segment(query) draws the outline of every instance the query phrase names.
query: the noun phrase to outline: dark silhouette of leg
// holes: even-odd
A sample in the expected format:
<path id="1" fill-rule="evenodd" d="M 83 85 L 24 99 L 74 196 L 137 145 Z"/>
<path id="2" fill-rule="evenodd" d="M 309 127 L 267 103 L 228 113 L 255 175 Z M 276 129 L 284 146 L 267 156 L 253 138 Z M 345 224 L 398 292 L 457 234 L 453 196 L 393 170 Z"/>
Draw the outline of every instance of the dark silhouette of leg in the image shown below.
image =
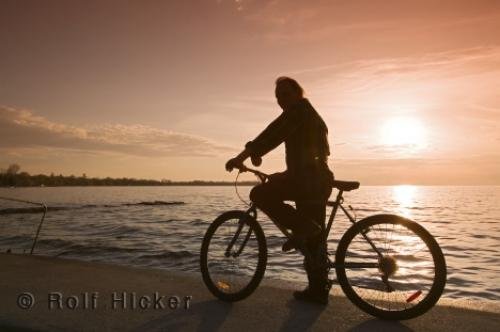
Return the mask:
<path id="1" fill-rule="evenodd" d="M 295 235 L 306 237 L 321 229 L 316 225 L 321 225 L 311 219 L 320 220 L 321 216 L 318 209 L 313 209 L 295 208 L 291 205 L 283 202 L 287 200 L 297 201 L 297 207 L 303 201 L 311 199 L 310 194 L 311 190 L 304 190 L 304 184 L 296 177 L 291 176 L 286 172 L 273 174 L 268 182 L 258 185 L 251 190 L 250 194 L 250 198 L 257 206 L 261 210 L 268 215 L 275 224 L 281 225 L 292 230 Z M 319 196 L 316 192 L 314 195 Z"/>
<path id="2" fill-rule="evenodd" d="M 267 182 L 256 186 L 250 191 L 250 199 L 276 224 L 281 225 L 293 230 L 300 222 L 298 219 L 299 217 L 295 208 L 289 204 L 285 203 L 286 200 L 294 200 L 296 196 L 297 187 L 293 180 L 290 177 L 283 173 L 278 173 Z"/>
<path id="3" fill-rule="evenodd" d="M 302 220 L 308 222 L 314 222 L 318 224 L 322 230 L 325 230 L 326 203 L 332 191 L 331 182 L 333 179 L 333 174 L 329 171 L 325 170 L 321 170 L 312 174 L 302 186 L 305 194 L 309 198 L 303 201 L 297 201 L 297 209 L 299 214 L 307 217 Z M 304 267 L 307 273 L 309 284 L 309 289 L 312 293 L 319 294 L 320 299 L 327 300 L 327 296 L 329 288 L 328 273 L 328 267 L 327 244 L 323 234 L 308 241 L 307 246 L 308 254 L 304 258 Z"/>
<path id="4" fill-rule="evenodd" d="M 315 170 L 299 176 L 291 176 L 287 172 L 274 174 L 269 181 L 253 188 L 250 193 L 250 199 L 265 213 L 269 216 L 274 223 L 284 226 L 292 230 L 294 234 L 308 235 L 319 229 L 325 229 L 326 203 L 332 191 L 331 182 L 333 175 L 330 171 Z M 323 238 L 323 234 L 307 239 L 307 253 L 304 258 L 304 267 L 307 273 L 310 294 L 317 295 L 324 301 L 328 296 L 328 275 L 326 243 Z M 283 201 L 293 199 L 296 203 L 297 209 Z"/>
<path id="5" fill-rule="evenodd" d="M 310 289 L 319 292 L 325 289 L 328 283 L 328 270 L 327 266 L 328 260 L 327 256 L 326 243 L 323 238 L 323 234 L 308 241 L 307 244 L 308 255 L 305 255 L 304 260 L 304 268 L 307 273 Z M 304 211 L 303 214 L 309 216 L 311 222 L 317 222 L 321 229 L 325 229 L 325 225 L 326 203 L 307 204 L 301 204 L 298 202 L 297 208 Z"/>

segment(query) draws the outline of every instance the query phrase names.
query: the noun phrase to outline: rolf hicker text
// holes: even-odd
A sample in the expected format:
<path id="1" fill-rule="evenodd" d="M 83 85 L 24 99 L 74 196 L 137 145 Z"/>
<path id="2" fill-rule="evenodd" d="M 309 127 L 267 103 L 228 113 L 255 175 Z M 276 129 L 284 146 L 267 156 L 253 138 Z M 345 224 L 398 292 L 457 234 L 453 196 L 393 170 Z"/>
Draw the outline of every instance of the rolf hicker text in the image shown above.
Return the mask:
<path id="1" fill-rule="evenodd" d="M 172 310 L 179 309 L 189 309 L 192 296 L 185 296 L 181 297 L 176 295 L 162 295 L 158 292 L 147 294 L 138 294 L 135 292 L 113 292 L 106 296 L 102 296 L 97 292 L 84 292 L 79 294 L 69 295 L 65 295 L 60 292 L 50 292 L 48 295 L 48 306 L 49 310 L 60 310 L 67 309 L 71 310 L 82 309 L 88 309 L 93 310 L 99 307 L 103 301 L 108 303 L 104 306 L 116 310 L 129 310 L 168 309 Z"/>

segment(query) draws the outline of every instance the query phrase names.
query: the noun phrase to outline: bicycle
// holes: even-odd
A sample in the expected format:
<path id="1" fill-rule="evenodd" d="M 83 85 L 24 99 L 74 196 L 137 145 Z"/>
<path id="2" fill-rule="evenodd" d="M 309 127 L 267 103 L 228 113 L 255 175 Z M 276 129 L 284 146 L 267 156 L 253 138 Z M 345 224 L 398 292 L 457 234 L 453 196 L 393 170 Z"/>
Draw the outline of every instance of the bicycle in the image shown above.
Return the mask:
<path id="1" fill-rule="evenodd" d="M 328 270 L 335 269 L 337 280 L 346 297 L 358 307 L 370 315 L 389 320 L 403 320 L 416 317 L 428 311 L 439 299 L 444 289 L 446 281 L 446 262 L 440 246 L 433 237 L 425 228 L 414 221 L 394 214 L 379 214 L 370 216 L 358 221 L 343 205 L 343 192 L 359 189 L 360 182 L 334 180 L 333 186 L 338 191 L 335 201 L 327 201 L 327 206 L 332 207 L 327 226 L 322 226 L 323 238 L 326 242 L 339 207 L 353 225 L 343 234 L 338 244 L 334 262 L 328 257 Z M 247 210 L 231 210 L 220 215 L 209 226 L 203 239 L 200 254 L 200 266 L 204 282 L 212 294 L 221 300 L 230 302 L 242 300 L 252 294 L 263 278 L 267 263 L 267 247 L 265 235 L 257 219 L 257 208 L 252 202 Z M 270 175 L 244 166 L 237 172 L 252 172 L 264 183 Z M 292 233 L 281 225 L 276 225 L 288 239 L 292 239 Z M 305 255 L 309 253 L 298 245 L 298 250 Z"/>

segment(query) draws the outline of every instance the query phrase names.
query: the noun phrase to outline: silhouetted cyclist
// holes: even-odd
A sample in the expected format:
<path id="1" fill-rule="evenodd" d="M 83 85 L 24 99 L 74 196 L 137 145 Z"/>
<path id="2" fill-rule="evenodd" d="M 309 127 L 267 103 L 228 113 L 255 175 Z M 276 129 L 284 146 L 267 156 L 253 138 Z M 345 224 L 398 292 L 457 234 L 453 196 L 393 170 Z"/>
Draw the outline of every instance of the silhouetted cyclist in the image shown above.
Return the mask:
<path id="1" fill-rule="evenodd" d="M 333 173 L 328 169 L 327 159 L 330 153 L 327 137 L 328 129 L 325 123 L 304 95 L 302 87 L 293 78 L 281 77 L 276 80 L 275 96 L 283 112 L 262 131 L 254 140 L 247 143 L 244 150 L 225 164 L 228 171 L 241 165 L 250 156 L 252 163 L 257 166 L 261 164 L 261 157 L 285 141 L 287 171 L 272 174 L 267 182 L 254 187 L 250 193 L 250 199 L 276 223 L 292 230 L 293 240 L 283 244 L 283 251 L 289 251 L 299 244 L 307 246 L 312 256 L 304 258 L 304 266 L 307 273 L 309 284 L 305 290 L 293 292 L 296 299 L 327 304 L 329 290 L 326 247 L 326 243 L 320 236 L 321 229 L 325 227 L 326 203 L 332 190 Z M 286 200 L 296 201 L 296 208 L 284 202 Z"/>

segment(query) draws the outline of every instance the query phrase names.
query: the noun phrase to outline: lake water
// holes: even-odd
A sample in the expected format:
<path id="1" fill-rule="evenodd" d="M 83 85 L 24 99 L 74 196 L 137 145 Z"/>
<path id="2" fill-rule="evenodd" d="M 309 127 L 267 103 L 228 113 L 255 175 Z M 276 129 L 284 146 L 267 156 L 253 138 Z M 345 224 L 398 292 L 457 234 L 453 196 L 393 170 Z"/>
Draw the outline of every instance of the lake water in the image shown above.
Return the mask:
<path id="1" fill-rule="evenodd" d="M 35 252 L 40 255 L 57 256 L 92 261 L 110 262 L 127 265 L 194 272 L 199 273 L 199 252 L 203 236 L 210 222 L 224 211 L 245 208 L 231 186 L 207 187 L 168 186 L 164 187 L 69 187 L 47 188 L 0 188 L 0 196 L 44 202 L 49 208 Z M 356 191 L 344 194 L 345 201 L 357 210 L 358 219 L 377 213 L 386 212 L 400 214 L 418 222 L 433 234 L 443 249 L 448 264 L 448 281 L 443 297 L 500 300 L 500 187 L 496 186 L 365 186 Z M 29 205 L 0 200 L 0 251 L 10 249 L 14 252 L 28 252 L 41 215 Z M 285 239 L 270 221 L 260 212 L 260 219 L 267 237 L 269 256 L 265 278 L 279 279 L 284 282 L 295 281 L 305 282 L 306 278 L 302 266 L 302 258 L 296 253 L 282 253 L 280 248 Z M 343 215 L 336 220 L 330 236 L 329 249 L 333 253 L 340 237 L 350 224 Z M 240 196 L 248 200 L 249 187 L 239 187 Z"/>

